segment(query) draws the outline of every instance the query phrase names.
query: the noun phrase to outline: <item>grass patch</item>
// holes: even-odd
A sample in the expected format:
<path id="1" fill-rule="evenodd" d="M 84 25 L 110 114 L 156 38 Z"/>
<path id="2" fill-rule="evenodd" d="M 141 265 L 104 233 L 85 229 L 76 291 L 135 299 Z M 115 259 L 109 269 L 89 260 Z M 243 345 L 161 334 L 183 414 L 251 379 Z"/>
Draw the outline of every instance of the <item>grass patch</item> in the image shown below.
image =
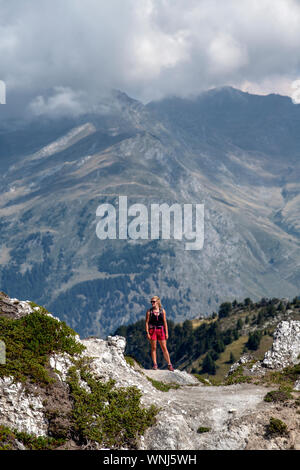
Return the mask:
<path id="1" fill-rule="evenodd" d="M 216 360 L 217 371 L 215 377 L 219 379 L 224 379 L 229 371 L 232 364 L 230 360 L 231 353 L 237 361 L 241 356 L 242 356 L 246 342 L 247 344 L 248 336 L 241 336 L 235 341 L 228 345 L 223 353 L 221 353 L 219 359 Z M 253 356 L 254 360 L 261 360 L 264 358 L 265 352 L 269 350 L 272 344 L 273 340 L 271 336 L 267 335 L 263 335 L 258 349 L 255 351 L 250 351 Z"/>
<path id="2" fill-rule="evenodd" d="M 241 337 L 231 343 L 231 344 L 227 345 L 226 349 L 220 355 L 219 359 L 216 360 L 216 364 L 217 368 L 215 376 L 216 379 L 223 380 L 228 372 L 232 364 L 230 362 L 230 358 L 231 352 L 237 361 L 242 354 L 243 350 L 248 338 L 247 336 L 241 336 Z"/>
<path id="3" fill-rule="evenodd" d="M 132 367 L 134 367 L 135 363 L 134 359 L 130 356 L 124 356 L 124 358 L 127 363 L 128 364 Z"/>
<path id="4" fill-rule="evenodd" d="M 210 324 L 216 321 L 217 321 L 217 317 L 215 318 L 209 318 L 197 319 L 193 319 L 191 320 L 193 329 L 195 329 L 202 325 L 203 324 Z"/>
<path id="5" fill-rule="evenodd" d="M 209 380 L 210 379 L 207 379 L 201 375 L 196 373 L 192 374 L 196 379 L 204 385 L 206 386 L 210 386 L 211 384 Z"/>
<path id="6" fill-rule="evenodd" d="M 219 358 L 215 361 L 216 367 L 216 372 L 214 375 L 208 374 L 202 374 L 194 373 L 199 376 L 203 375 L 203 376 L 208 378 L 210 381 L 213 380 L 217 383 L 222 382 L 226 376 L 232 364 L 229 362 L 231 353 L 233 354 L 236 359 L 239 359 L 242 354 L 245 345 L 248 339 L 248 336 L 241 336 L 236 340 L 226 346 L 225 350 L 220 354 Z M 207 353 L 202 354 L 197 360 L 193 362 L 190 368 L 196 370 L 200 370 L 204 359 Z"/>
<path id="7" fill-rule="evenodd" d="M 176 384 L 167 384 L 157 380 L 151 378 L 147 376 L 146 375 L 147 380 L 151 382 L 154 387 L 159 390 L 164 392 L 168 392 L 171 389 L 176 389 L 180 388 L 180 385 Z"/>
<path id="8" fill-rule="evenodd" d="M 252 352 L 254 359 L 261 361 L 264 359 L 265 354 L 271 347 L 273 343 L 273 337 L 267 334 L 268 335 L 263 335 L 261 338 L 259 346 L 257 350 Z"/>
<path id="9" fill-rule="evenodd" d="M 128 355 L 125 355 L 124 358 L 129 365 L 134 368 L 135 368 L 136 365 L 140 367 L 142 369 L 143 367 L 141 363 L 132 356 Z"/>

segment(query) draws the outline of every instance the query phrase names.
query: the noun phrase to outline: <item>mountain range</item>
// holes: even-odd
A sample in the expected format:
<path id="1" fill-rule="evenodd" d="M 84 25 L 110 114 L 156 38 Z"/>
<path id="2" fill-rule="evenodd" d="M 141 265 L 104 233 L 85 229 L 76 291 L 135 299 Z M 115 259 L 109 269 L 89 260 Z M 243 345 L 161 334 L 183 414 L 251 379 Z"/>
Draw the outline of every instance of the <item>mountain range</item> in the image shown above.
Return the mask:
<path id="1" fill-rule="evenodd" d="M 265 96 L 249 94 L 231 87 L 222 87 L 204 92 L 196 97 L 184 98 L 172 97 L 144 104 L 117 90 L 99 104 L 97 112 L 74 117 L 38 117 L 30 119 L 0 119 L 0 288 L 11 297 L 33 300 L 64 320 L 82 336 L 95 335 L 102 337 L 115 331 L 117 327 L 134 322 L 144 317 L 152 295 L 159 295 L 168 317 L 177 322 L 208 315 L 217 310 L 222 302 L 249 297 L 254 301 L 264 297 L 293 297 L 299 294 L 300 268 L 300 221 L 300 108 L 288 97 L 273 94 Z M 204 208 L 204 241 L 202 249 L 186 251 L 184 241 L 175 239 L 98 239 L 96 229 L 99 218 L 96 213 L 98 206 L 105 203 L 118 208 L 119 196 L 127 196 L 128 205 L 141 204 L 148 208 L 153 204 L 202 204 Z"/>

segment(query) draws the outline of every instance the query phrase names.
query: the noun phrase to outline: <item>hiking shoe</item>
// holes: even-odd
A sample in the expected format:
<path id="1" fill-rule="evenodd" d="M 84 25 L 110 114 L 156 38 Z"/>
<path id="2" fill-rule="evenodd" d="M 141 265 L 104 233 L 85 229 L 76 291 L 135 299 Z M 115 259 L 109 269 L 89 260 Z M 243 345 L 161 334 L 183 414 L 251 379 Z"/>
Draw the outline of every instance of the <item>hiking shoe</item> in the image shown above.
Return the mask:
<path id="1" fill-rule="evenodd" d="M 156 364 L 154 364 L 153 367 L 154 370 L 157 370 L 158 369 L 158 365 Z"/>
<path id="2" fill-rule="evenodd" d="M 168 364 L 168 370 L 170 371 L 174 371 L 174 369 L 172 365 L 173 364 Z"/>

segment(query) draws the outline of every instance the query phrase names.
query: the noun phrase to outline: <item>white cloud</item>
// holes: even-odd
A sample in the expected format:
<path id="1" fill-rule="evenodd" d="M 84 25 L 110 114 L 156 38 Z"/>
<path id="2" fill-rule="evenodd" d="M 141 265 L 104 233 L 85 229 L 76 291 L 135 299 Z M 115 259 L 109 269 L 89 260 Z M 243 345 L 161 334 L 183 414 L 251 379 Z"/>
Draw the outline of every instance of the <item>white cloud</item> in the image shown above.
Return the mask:
<path id="1" fill-rule="evenodd" d="M 88 108 L 87 103 L 87 97 L 85 92 L 76 92 L 68 87 L 54 87 L 54 92 L 52 96 L 46 97 L 39 95 L 30 102 L 29 107 L 35 116 L 46 114 L 53 117 L 57 116 L 70 115 L 77 116 L 84 112 L 86 112 Z"/>
<path id="2" fill-rule="evenodd" d="M 208 50 L 208 58 L 210 65 L 211 73 L 222 73 L 227 74 L 234 71 L 247 64 L 248 60 L 247 52 L 233 37 L 228 34 L 224 33 L 220 33 L 213 39 L 209 45 Z"/>
<path id="3" fill-rule="evenodd" d="M 143 101 L 171 94 L 185 95 L 198 93 L 205 89 L 228 84 L 255 90 L 292 93 L 291 83 L 300 77 L 299 49 L 300 45 L 300 6 L 298 0 L 162 0 L 51 0 L 29 0 L 25 2 L 18 0 L 0 0 L 1 17 L 0 28 L 1 79 L 5 81 L 9 90 L 15 89 L 33 92 L 38 96 L 31 106 L 37 112 L 52 112 L 69 109 L 76 114 L 85 101 L 77 98 L 85 93 L 95 97 L 107 89 L 116 87 Z M 43 98 L 43 90 L 56 89 L 51 99 Z"/>
<path id="4" fill-rule="evenodd" d="M 147 76 L 147 80 L 155 78 L 158 78 L 164 69 L 171 69 L 183 62 L 188 60 L 189 56 L 188 47 L 184 32 L 179 31 L 173 35 L 164 34 L 159 31 L 155 32 L 151 32 L 146 36 L 136 39 L 134 50 L 135 66 L 131 71 L 131 75 L 133 79 L 144 78 Z"/>

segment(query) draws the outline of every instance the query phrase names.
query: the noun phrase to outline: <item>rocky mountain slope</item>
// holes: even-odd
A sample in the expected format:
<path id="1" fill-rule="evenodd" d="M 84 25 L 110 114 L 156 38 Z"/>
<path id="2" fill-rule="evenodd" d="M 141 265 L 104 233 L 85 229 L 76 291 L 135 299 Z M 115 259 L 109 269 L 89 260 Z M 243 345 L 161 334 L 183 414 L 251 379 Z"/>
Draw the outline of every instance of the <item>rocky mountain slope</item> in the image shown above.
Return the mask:
<path id="1" fill-rule="evenodd" d="M 119 336 L 109 337 L 105 340 L 93 337 L 82 340 L 67 328 L 62 336 L 63 323 L 51 316 L 46 310 L 27 301 L 19 301 L 2 294 L 0 301 L 1 338 L 6 340 L 7 352 L 6 362 L 0 366 L 0 446 L 9 449 L 47 448 L 74 449 L 111 449 L 115 448 L 148 450 L 231 449 L 300 449 L 299 416 L 300 321 L 281 322 L 278 326 L 273 345 L 263 361 L 252 361 L 242 358 L 230 371 L 231 385 L 214 386 L 196 381 L 194 376 L 183 371 L 151 371 L 143 369 L 135 362 L 124 357 L 125 339 Z M 55 340 L 44 358 L 36 365 L 37 356 L 46 345 L 43 340 L 50 329 Z M 22 324 L 23 338 L 27 340 L 21 355 L 16 345 L 21 343 L 12 332 Z M 134 408 L 134 423 L 130 420 Z M 35 351 L 35 355 L 29 355 L 29 351 Z"/>
<path id="2" fill-rule="evenodd" d="M 177 322 L 216 311 L 221 302 L 234 298 L 291 297 L 299 294 L 299 131 L 300 108 L 288 98 L 274 95 L 260 97 L 225 87 L 207 92 L 194 99 L 181 100 L 174 98 L 144 105 L 117 91 L 101 105 L 101 112 L 76 118 L 60 119 L 39 118 L 30 122 L 1 122 L 0 129 L 0 228 L 0 286 L 12 297 L 29 298 L 46 307 L 76 330 L 83 337 L 93 334 L 103 337 L 113 332 L 119 325 L 131 323 L 144 316 L 150 295 L 160 295 L 169 317 Z M 101 240 L 96 236 L 97 206 L 105 202 L 117 208 L 119 195 L 128 197 L 128 206 L 142 202 L 149 210 L 152 203 L 204 204 L 204 243 L 202 251 L 186 251 L 183 240 L 121 240 Z"/>

